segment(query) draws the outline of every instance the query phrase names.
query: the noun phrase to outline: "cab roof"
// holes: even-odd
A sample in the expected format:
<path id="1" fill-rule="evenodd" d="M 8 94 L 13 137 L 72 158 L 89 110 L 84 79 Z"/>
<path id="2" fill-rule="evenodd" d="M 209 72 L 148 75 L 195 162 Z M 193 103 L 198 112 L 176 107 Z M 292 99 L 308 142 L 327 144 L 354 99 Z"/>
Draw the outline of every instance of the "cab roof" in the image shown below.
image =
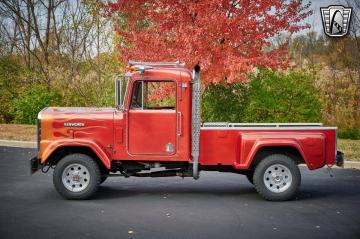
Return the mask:
<path id="1" fill-rule="evenodd" d="M 165 80 L 171 78 L 176 80 L 180 80 L 180 76 L 182 81 L 187 79 L 191 80 L 192 76 L 191 71 L 185 67 L 185 63 L 181 63 L 180 61 L 172 62 L 142 62 L 130 60 L 127 67 L 132 77 L 145 76 L 149 77 L 154 76 L 159 80 L 163 79 Z"/>

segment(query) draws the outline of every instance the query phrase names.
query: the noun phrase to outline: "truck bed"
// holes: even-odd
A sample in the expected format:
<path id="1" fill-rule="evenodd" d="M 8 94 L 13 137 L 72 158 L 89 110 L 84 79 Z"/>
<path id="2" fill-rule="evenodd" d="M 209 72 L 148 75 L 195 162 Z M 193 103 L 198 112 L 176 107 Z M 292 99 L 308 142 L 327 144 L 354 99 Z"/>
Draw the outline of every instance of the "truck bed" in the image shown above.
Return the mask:
<path id="1" fill-rule="evenodd" d="M 316 169 L 328 164 L 334 164 L 336 155 L 336 141 L 337 127 L 325 127 L 320 123 L 227 123 L 217 122 L 215 123 L 204 123 L 201 128 L 200 135 L 200 165 L 230 165 L 237 169 L 249 169 L 257 154 L 262 150 L 266 150 L 287 149 L 292 152 L 296 151 L 307 165 L 309 169 Z"/>

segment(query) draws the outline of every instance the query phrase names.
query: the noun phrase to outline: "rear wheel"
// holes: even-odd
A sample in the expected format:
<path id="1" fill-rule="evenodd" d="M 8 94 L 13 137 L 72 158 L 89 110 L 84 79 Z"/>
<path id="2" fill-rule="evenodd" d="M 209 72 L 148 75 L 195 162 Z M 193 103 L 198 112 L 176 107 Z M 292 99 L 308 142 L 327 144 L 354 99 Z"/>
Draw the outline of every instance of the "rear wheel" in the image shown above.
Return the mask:
<path id="1" fill-rule="evenodd" d="M 86 199 L 92 196 L 97 190 L 100 183 L 101 177 L 100 170 L 95 160 L 88 156 L 83 154 L 70 154 L 61 159 L 58 163 L 54 171 L 53 178 L 53 182 L 56 189 L 60 195 L 67 199 Z"/>
<path id="2" fill-rule="evenodd" d="M 245 175 L 246 177 L 249 182 L 249 183 L 254 184 L 253 179 L 254 171 L 248 171 L 250 172 L 246 172 Z"/>
<path id="3" fill-rule="evenodd" d="M 288 200 L 294 197 L 297 191 L 301 181 L 301 176 L 300 171 L 298 167 L 294 161 L 290 156 L 282 154 L 272 154 L 265 157 L 257 166 L 255 170 L 253 178 L 255 187 L 258 193 L 267 200 L 274 201 L 281 201 Z"/>

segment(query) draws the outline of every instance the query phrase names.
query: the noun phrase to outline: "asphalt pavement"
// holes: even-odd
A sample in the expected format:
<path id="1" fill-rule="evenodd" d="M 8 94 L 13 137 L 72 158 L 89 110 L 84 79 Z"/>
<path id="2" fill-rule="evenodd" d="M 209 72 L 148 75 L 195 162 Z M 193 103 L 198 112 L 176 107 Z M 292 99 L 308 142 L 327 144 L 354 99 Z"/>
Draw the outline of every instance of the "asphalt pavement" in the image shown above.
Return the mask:
<path id="1" fill-rule="evenodd" d="M 30 177 L 28 158 L 37 153 L 35 149 L 0 147 L 0 238 L 121 238 L 154 238 L 158 239 L 185 238 L 307 238 L 315 238 L 360 238 L 360 170 L 352 169 L 333 169 L 334 177 L 330 177 L 326 169 L 310 171 L 302 167 L 302 184 L 295 200 L 286 202 L 269 202 L 262 199 L 244 176 L 230 173 L 202 172 L 199 180 L 175 178 L 129 178 L 115 177 L 109 178 L 100 188 L 95 198 L 83 201 L 73 201 L 65 200 L 58 195 L 52 184 L 52 170 L 45 174 L 39 172 Z"/>

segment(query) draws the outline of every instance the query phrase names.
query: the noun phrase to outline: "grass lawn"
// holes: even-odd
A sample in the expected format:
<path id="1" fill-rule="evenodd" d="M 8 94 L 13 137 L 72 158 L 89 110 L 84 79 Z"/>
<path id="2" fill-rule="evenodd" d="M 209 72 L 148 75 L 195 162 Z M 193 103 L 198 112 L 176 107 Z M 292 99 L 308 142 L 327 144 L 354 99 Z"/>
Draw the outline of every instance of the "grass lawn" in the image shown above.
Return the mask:
<path id="1" fill-rule="evenodd" d="M 0 139 L 16 140 L 25 141 L 36 141 L 36 129 L 37 129 L 35 125 L 29 125 L 9 124 L 0 124 Z"/>
<path id="2" fill-rule="evenodd" d="M 356 161 L 360 161 L 360 140 L 339 139 L 338 139 L 338 150 L 342 151 L 344 154 L 345 160 Z"/>
<path id="3" fill-rule="evenodd" d="M 25 141 L 36 141 L 36 126 L 32 125 L 25 125 L 5 124 L 0 124 L 0 139 L 18 140 Z M 360 161 L 360 140 L 338 139 L 338 150 L 342 151 L 345 155 L 345 160 Z"/>

